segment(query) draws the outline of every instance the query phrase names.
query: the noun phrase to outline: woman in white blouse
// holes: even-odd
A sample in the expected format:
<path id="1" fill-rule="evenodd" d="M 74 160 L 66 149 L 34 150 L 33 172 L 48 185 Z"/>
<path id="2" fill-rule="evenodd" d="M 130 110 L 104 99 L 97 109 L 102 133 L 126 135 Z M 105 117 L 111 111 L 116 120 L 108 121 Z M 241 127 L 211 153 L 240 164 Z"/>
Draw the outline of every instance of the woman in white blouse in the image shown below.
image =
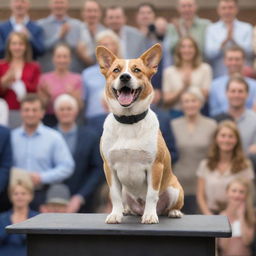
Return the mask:
<path id="1" fill-rule="evenodd" d="M 210 66 L 206 63 L 202 62 L 200 52 L 197 43 L 192 37 L 188 36 L 180 39 L 175 49 L 174 56 L 174 65 L 169 67 L 164 70 L 163 77 L 163 99 L 164 103 L 170 110 L 171 117 L 178 117 L 182 115 L 182 112 L 180 104 L 181 95 L 191 87 L 197 87 L 201 89 L 206 101 L 208 93 L 212 78 L 212 71 Z"/>

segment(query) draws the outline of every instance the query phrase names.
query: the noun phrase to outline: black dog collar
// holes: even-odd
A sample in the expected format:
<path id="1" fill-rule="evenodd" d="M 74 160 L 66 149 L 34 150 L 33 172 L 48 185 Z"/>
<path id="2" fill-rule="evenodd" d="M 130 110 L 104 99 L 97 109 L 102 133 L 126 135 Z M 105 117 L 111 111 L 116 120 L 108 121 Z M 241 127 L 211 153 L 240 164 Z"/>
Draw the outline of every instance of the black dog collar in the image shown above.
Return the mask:
<path id="1" fill-rule="evenodd" d="M 145 118 L 148 112 L 148 109 L 142 113 L 137 115 L 125 116 L 120 116 L 114 115 L 115 119 L 119 122 L 125 124 L 133 124 L 138 122 Z"/>

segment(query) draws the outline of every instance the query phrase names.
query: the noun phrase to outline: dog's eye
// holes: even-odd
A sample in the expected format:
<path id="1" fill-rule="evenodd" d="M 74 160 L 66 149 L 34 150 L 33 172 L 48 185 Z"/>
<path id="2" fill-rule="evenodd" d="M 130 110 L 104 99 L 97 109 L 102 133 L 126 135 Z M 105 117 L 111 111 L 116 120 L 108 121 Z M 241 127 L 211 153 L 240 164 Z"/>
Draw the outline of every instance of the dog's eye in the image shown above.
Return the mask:
<path id="1" fill-rule="evenodd" d="M 118 73 L 120 72 L 120 69 L 119 68 L 115 68 L 113 71 L 113 72 Z"/>
<path id="2" fill-rule="evenodd" d="M 142 71 L 138 68 L 135 68 L 133 71 L 136 73 L 138 73 Z"/>

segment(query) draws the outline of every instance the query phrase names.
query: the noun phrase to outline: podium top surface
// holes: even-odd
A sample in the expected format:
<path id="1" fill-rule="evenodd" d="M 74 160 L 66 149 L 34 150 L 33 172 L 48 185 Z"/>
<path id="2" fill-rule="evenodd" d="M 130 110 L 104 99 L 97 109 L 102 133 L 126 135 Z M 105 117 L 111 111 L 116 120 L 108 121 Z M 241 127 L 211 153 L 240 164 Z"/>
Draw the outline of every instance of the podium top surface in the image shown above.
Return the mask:
<path id="1" fill-rule="evenodd" d="M 184 215 L 181 219 L 175 219 L 164 217 L 159 218 L 160 224 L 140 224 L 140 217 L 130 216 L 124 217 L 122 224 L 105 224 L 106 214 L 80 214 L 48 213 L 38 215 L 21 223 L 14 224 L 6 227 L 8 233 L 40 234 L 69 235 L 117 235 L 160 236 L 209 237 L 231 237 L 231 228 L 227 218 L 228 217 L 222 216 L 188 215 Z"/>

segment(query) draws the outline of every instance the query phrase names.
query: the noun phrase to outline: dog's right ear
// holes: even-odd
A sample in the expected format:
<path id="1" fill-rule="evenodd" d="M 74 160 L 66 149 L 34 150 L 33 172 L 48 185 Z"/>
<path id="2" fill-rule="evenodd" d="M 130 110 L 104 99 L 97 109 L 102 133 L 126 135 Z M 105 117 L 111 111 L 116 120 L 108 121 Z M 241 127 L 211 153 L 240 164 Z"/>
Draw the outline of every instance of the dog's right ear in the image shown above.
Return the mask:
<path id="1" fill-rule="evenodd" d="M 113 63 L 116 58 L 117 58 L 111 51 L 106 48 L 102 46 L 98 46 L 96 49 L 96 55 L 102 74 L 106 76 L 107 73 L 109 69 Z"/>

